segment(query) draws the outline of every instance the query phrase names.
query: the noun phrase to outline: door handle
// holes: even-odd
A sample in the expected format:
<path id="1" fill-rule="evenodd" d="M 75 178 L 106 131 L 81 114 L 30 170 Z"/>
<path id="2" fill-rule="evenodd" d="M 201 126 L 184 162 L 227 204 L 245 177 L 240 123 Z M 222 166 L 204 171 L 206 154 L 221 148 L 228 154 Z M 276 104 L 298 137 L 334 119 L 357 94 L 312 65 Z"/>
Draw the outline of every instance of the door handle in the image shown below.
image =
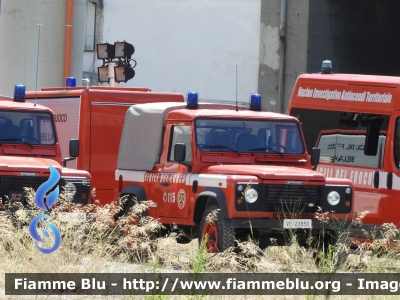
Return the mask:
<path id="1" fill-rule="evenodd" d="M 387 189 L 390 190 L 392 189 L 393 181 L 393 174 L 392 172 L 388 172 L 387 175 Z"/>
<path id="2" fill-rule="evenodd" d="M 379 187 L 379 182 L 380 178 L 379 178 L 380 176 L 379 171 L 374 171 L 373 181 L 374 183 L 374 188 L 378 189 Z"/>
<path id="3" fill-rule="evenodd" d="M 162 186 L 169 186 L 170 184 L 166 182 L 162 182 L 161 185 Z"/>

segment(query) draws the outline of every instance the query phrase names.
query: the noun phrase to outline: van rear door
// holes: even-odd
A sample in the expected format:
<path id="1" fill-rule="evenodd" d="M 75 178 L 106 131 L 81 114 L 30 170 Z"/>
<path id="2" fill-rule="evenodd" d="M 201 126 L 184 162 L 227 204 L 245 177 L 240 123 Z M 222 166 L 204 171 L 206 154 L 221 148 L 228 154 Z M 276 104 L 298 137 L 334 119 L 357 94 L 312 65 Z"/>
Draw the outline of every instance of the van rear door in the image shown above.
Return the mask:
<path id="1" fill-rule="evenodd" d="M 345 178 L 349 179 L 353 182 L 356 189 L 355 198 L 354 212 L 369 212 L 364 219 L 365 223 L 378 224 L 382 224 L 384 220 L 384 204 L 386 196 L 386 192 L 376 188 L 377 182 L 376 172 L 383 172 L 383 167 L 385 150 L 386 132 L 381 132 L 378 144 L 378 152 L 376 156 L 368 156 L 364 154 L 365 130 L 322 130 L 315 146 L 321 149 L 321 158 L 317 170 L 329 177 L 341 178 Z"/>

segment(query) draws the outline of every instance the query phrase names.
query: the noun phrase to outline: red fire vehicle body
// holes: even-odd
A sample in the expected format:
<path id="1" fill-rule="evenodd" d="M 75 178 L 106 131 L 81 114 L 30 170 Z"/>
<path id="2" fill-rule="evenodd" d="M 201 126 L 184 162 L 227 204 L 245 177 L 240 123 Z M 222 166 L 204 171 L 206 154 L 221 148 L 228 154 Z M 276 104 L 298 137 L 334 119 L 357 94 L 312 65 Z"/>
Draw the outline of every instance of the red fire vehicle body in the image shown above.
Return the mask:
<path id="1" fill-rule="evenodd" d="M 349 179 L 353 182 L 355 190 L 354 214 L 361 212 L 367 212 L 361 228 L 369 231 L 385 223 L 393 223 L 396 227 L 400 228 L 400 218 L 398 213 L 400 190 L 400 110 L 399 98 L 400 77 L 347 74 L 305 74 L 298 77 L 293 91 L 288 109 L 288 114 L 298 117 L 301 122 L 308 148 L 319 147 L 321 151 L 321 162 L 318 167 L 319 171 L 332 178 L 344 178 Z M 356 237 L 365 237 L 365 232 L 359 231 Z"/>
<path id="2" fill-rule="evenodd" d="M 115 191 L 114 173 L 116 168 L 118 149 L 125 115 L 128 108 L 133 104 L 152 102 L 184 102 L 183 94 L 175 93 L 162 93 L 152 92 L 147 88 L 94 87 L 87 88 L 83 87 L 69 87 L 65 88 L 45 88 L 40 91 L 26 92 L 27 101 L 38 103 L 51 108 L 55 114 L 55 119 L 60 141 L 62 154 L 66 156 L 70 139 L 79 139 L 80 147 L 80 154 L 76 161 L 68 163 L 71 167 L 90 172 L 92 179 L 92 185 L 96 190 L 96 198 L 103 204 L 116 200 L 118 196 Z"/>
<path id="3" fill-rule="evenodd" d="M 59 183 L 61 193 L 65 187 L 65 192 L 72 196 L 73 202 L 83 204 L 87 204 L 91 197 L 91 177 L 87 171 L 71 169 L 63 167 L 63 160 L 60 149 L 58 136 L 54 122 L 54 114 L 49 108 L 36 104 L 24 102 L 23 98 L 14 99 L 6 97 L 0 97 L 0 149 L 1 153 L 0 160 L 0 196 L 3 204 L 8 201 L 17 201 L 26 205 L 26 195 L 23 187 L 30 187 L 36 190 L 41 184 L 47 181 L 50 173 L 49 166 L 50 164 L 60 173 L 61 177 Z M 71 156 L 78 157 L 78 150 L 72 142 Z"/>
<path id="4" fill-rule="evenodd" d="M 178 103 L 151 103 L 133 106 L 127 111 L 120 146 L 115 176 L 120 196 L 129 196 L 130 200 L 118 217 L 127 212 L 134 203 L 132 199 L 152 201 L 148 211 L 149 215 L 160 220 L 164 224 L 176 224 L 187 229 L 196 229 L 200 240 L 207 237 L 207 247 L 209 251 L 223 250 L 233 245 L 235 237 L 246 238 L 252 229 L 257 236 L 267 236 L 271 233 L 281 233 L 285 229 L 301 229 L 297 233 L 301 242 L 311 235 L 315 237 L 330 228 L 316 219 L 318 207 L 325 211 L 335 211 L 329 217 L 344 220 L 351 220 L 353 201 L 352 182 L 344 179 L 326 178 L 322 173 L 313 171 L 298 120 L 290 116 L 268 112 L 245 110 L 233 106 L 209 104 L 194 105 L 189 103 L 187 107 Z"/>

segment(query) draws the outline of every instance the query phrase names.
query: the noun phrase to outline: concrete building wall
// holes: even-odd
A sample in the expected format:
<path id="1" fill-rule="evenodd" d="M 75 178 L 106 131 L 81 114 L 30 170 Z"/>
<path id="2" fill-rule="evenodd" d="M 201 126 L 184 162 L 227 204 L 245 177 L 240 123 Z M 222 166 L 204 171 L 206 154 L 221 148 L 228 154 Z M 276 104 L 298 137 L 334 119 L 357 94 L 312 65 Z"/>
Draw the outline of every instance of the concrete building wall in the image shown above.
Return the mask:
<path id="1" fill-rule="evenodd" d="M 308 30 L 308 8 L 309 0 L 286 0 L 286 11 L 281 11 L 281 0 L 263 0 L 261 8 L 260 58 L 259 75 L 259 93 L 263 95 L 263 109 L 278 112 L 285 112 L 291 95 L 291 92 L 298 75 L 306 71 Z M 281 14 L 286 13 L 286 21 L 283 27 L 286 28 L 283 40 L 281 42 L 280 32 Z M 283 66 L 283 90 L 279 94 L 280 76 L 280 70 Z"/>
<path id="2" fill-rule="evenodd" d="M 284 81 L 284 100 L 282 113 L 286 113 L 287 108 L 292 92 L 293 88 L 298 76 L 306 72 L 307 64 L 307 59 L 309 50 L 308 45 L 309 31 L 308 33 L 309 25 L 309 0 L 288 0 L 287 12 L 286 37 L 285 71 L 284 72 L 285 76 Z"/>
<path id="3" fill-rule="evenodd" d="M 375 1 L 371 0 L 310 0 L 309 45 L 308 43 L 309 53 L 307 59 L 307 72 L 319 72 L 323 59 L 330 59 L 333 63 L 333 71 L 337 73 L 352 73 L 386 75 L 400 75 L 400 61 L 397 56 L 400 51 L 400 40 L 397 36 L 397 30 L 400 26 L 400 20 L 398 16 L 400 9 L 400 1 L 386 0 Z"/>
<path id="4" fill-rule="evenodd" d="M 72 72 L 68 75 L 76 78 L 77 85 L 81 85 L 82 81 L 83 59 L 84 55 L 85 33 L 86 5 L 86 0 L 74 0 L 73 15 L 72 39 L 71 60 L 70 71 Z M 65 85 L 64 81 L 61 85 Z"/>
<path id="5" fill-rule="evenodd" d="M 123 86 L 146 86 L 156 91 L 185 92 L 192 90 L 199 91 L 201 99 L 236 101 L 247 102 L 251 93 L 258 92 L 263 95 L 263 110 L 285 111 L 297 76 L 305 72 L 318 72 L 323 59 L 332 59 L 334 72 L 399 75 L 400 62 L 397 58 L 400 51 L 400 40 L 395 35 L 400 23 L 397 13 L 400 9 L 400 2 L 391 0 L 287 0 L 285 50 L 282 57 L 279 31 L 282 0 L 104 0 L 88 1 L 97 7 L 96 12 L 95 36 L 96 42 L 126 40 L 137 48 L 133 58 L 137 60 L 136 76 Z M 0 71 L 0 94 L 12 96 L 14 84 L 25 84 L 28 90 L 52 86 L 63 86 L 66 6 L 66 0 L 2 0 L 0 19 L 0 57 L 2 64 Z M 85 51 L 85 33 L 87 0 L 74 0 L 71 76 L 77 77 L 77 84 L 81 84 L 82 72 L 95 78 L 100 61 L 96 57 L 96 51 Z M 279 74 L 284 61 L 283 93 L 278 93 L 280 86 Z"/>
<path id="6" fill-rule="evenodd" d="M 92 85 L 98 85 L 97 78 L 98 80 L 97 73 L 97 67 L 98 65 L 96 47 L 97 43 L 104 41 L 103 37 L 104 17 L 104 11 L 102 6 L 96 5 L 95 16 L 94 36 L 95 50 L 93 51 L 84 51 L 83 56 L 83 62 L 82 60 L 83 66 L 82 70 L 83 72 L 83 77 L 90 79 Z"/>
<path id="7" fill-rule="evenodd" d="M 258 92 L 263 96 L 263 110 L 278 111 L 278 100 L 279 76 L 280 60 L 279 37 L 280 16 L 281 0 L 262 0 L 261 4 L 260 33 L 260 54 L 258 80 Z"/>
<path id="8" fill-rule="evenodd" d="M 196 1 L 168 0 L 120 0 L 116 1 L 104 0 L 104 12 L 103 41 L 112 42 L 125 40 L 135 46 L 135 53 L 132 57 L 138 62 L 135 70 L 136 74 L 134 78 L 120 86 L 143 86 L 148 87 L 155 91 L 178 92 L 185 93 L 191 90 L 199 92 L 200 98 L 205 99 L 235 101 L 237 92 L 239 102 L 247 102 L 251 93 L 258 92 L 258 75 L 260 40 L 260 12 L 261 0 L 206 0 Z M 238 72 L 236 88 L 236 65 Z M 100 65 L 102 61 L 96 61 L 96 66 Z M 85 67 L 91 62 L 84 62 Z"/>
<path id="9" fill-rule="evenodd" d="M 39 1 L 29 0 L 3 0 L 1 4 L 0 33 L 0 59 L 3 65 L 0 69 L 0 80 L 2 83 L 0 90 L 0 94 L 11 96 L 15 84 L 24 84 L 30 89 L 35 89 L 37 79 L 38 86 L 43 85 L 42 75 L 48 71 L 49 65 L 58 65 L 63 63 L 63 59 L 59 60 L 51 51 L 60 51 L 63 56 L 64 40 L 57 38 L 63 29 L 63 25 L 54 24 L 54 20 L 62 15 L 62 11 L 60 6 L 61 2 L 57 3 L 49 3 L 45 1 L 41 4 Z M 58 83 L 61 78 L 58 74 L 53 74 L 50 78 L 52 83 Z M 39 28 L 40 30 L 40 43 L 38 48 Z M 54 13 L 49 13 L 52 9 Z M 38 49 L 40 54 L 38 59 Z"/>
<path id="10" fill-rule="evenodd" d="M 1 5 L 0 30 L 0 59 L 2 63 L 0 70 L 0 94 L 12 97 L 15 84 L 25 84 L 27 90 L 31 90 L 64 85 L 64 71 L 66 8 L 66 0 L 2 0 Z M 78 83 L 81 77 L 83 56 L 82 45 L 84 36 L 80 35 L 83 29 L 83 7 L 87 0 L 75 0 L 74 5 L 72 59 L 70 76 L 77 77 Z"/>

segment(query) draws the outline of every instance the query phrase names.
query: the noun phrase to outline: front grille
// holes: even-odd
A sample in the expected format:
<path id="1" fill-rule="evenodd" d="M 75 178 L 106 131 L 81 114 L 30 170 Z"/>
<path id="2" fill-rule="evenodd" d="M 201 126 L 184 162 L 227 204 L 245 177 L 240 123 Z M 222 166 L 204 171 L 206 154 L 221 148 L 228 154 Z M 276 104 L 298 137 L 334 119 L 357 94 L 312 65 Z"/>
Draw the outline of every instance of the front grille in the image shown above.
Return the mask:
<path id="1" fill-rule="evenodd" d="M 60 181 L 60 193 L 64 192 L 64 188 L 61 186 L 65 186 L 66 183 L 70 182 L 74 184 L 76 188 L 76 192 L 74 196 L 73 202 L 77 204 L 81 204 L 83 205 L 87 204 L 90 198 L 90 182 L 86 180 L 87 182 L 86 184 L 82 184 L 82 178 L 69 178 L 65 179 L 63 177 Z"/>
<path id="2" fill-rule="evenodd" d="M 10 196 L 10 192 L 13 193 L 24 192 L 24 187 L 32 188 L 36 191 L 41 184 L 48 180 L 48 177 L 24 176 L 0 176 L 0 196 L 3 202 Z M 74 203 L 86 204 L 88 201 L 90 193 L 89 189 L 89 185 L 76 184 L 77 192 L 73 200 Z M 65 181 L 62 177 L 58 183 L 59 187 L 60 193 L 64 191 L 63 186 Z M 22 203 L 27 204 L 23 199 Z M 86 198 L 82 197 L 82 196 L 86 195 Z M 24 195 L 25 198 L 25 192 Z"/>
<path id="3" fill-rule="evenodd" d="M 317 212 L 318 206 L 322 207 L 322 205 L 324 194 L 324 186 L 291 185 L 271 185 L 265 184 L 263 193 L 264 197 L 263 204 L 263 210 L 269 212 L 289 212 L 302 213 Z M 309 205 L 311 202 L 313 205 Z"/>
<path id="4" fill-rule="evenodd" d="M 35 190 L 43 183 L 48 179 L 47 177 L 13 176 L 0 176 L 0 193 L 3 197 L 3 195 L 8 195 L 9 191 L 18 190 L 23 190 L 24 187 L 30 187 L 34 189 Z"/>

